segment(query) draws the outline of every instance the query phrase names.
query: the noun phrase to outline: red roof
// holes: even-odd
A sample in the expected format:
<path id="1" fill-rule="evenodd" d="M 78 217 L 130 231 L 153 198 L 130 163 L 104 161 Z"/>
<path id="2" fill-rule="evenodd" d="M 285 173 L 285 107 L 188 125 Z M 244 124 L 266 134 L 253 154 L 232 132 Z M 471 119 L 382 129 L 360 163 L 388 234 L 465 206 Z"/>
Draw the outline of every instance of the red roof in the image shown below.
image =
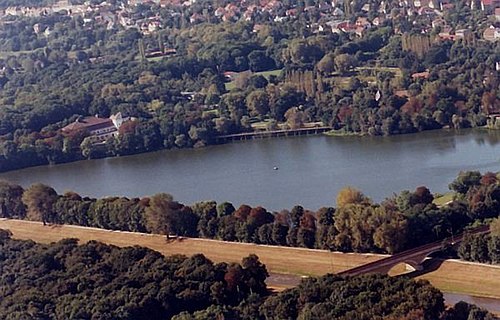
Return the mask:
<path id="1" fill-rule="evenodd" d="M 412 74 L 412 78 L 414 79 L 421 78 L 427 79 L 430 75 L 431 74 L 427 71 L 419 73 L 416 73 Z"/>
<path id="2" fill-rule="evenodd" d="M 76 121 L 62 128 L 62 132 L 70 132 L 80 130 L 86 130 L 91 131 L 100 129 L 108 127 L 114 126 L 113 122 L 108 118 L 88 117 L 84 118 Z"/>

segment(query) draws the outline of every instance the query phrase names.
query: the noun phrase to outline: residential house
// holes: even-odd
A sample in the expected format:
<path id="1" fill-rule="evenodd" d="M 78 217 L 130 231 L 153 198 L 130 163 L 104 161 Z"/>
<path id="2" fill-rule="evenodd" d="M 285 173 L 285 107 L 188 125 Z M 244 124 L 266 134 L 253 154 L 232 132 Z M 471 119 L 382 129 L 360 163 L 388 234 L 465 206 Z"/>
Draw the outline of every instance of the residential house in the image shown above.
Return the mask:
<path id="1" fill-rule="evenodd" d="M 435 10 L 429 7 L 422 7 L 418 10 L 418 14 L 421 15 L 433 16 L 436 15 Z"/>
<path id="2" fill-rule="evenodd" d="M 22 15 L 22 11 L 20 7 L 9 7 L 5 9 L 5 15 L 19 16 Z"/>
<path id="3" fill-rule="evenodd" d="M 431 24 L 433 29 L 434 28 L 440 27 L 442 28 L 446 26 L 446 22 L 444 18 L 440 17 L 439 17 L 434 20 L 433 20 Z"/>
<path id="4" fill-rule="evenodd" d="M 417 79 L 428 79 L 430 75 L 431 74 L 427 71 L 423 72 L 417 73 L 415 73 L 411 75 L 412 79 L 416 80 Z"/>
<path id="5" fill-rule="evenodd" d="M 193 23 L 191 24 L 202 22 L 204 19 L 202 15 L 198 13 L 193 13 L 190 18 L 190 23 Z"/>
<path id="6" fill-rule="evenodd" d="M 335 17 L 343 17 L 344 15 L 344 11 L 339 8 L 335 8 L 332 14 Z"/>
<path id="7" fill-rule="evenodd" d="M 481 10 L 486 12 L 489 13 L 493 13 L 497 7 L 500 7 L 500 0 L 481 0 Z"/>
<path id="8" fill-rule="evenodd" d="M 452 3 L 448 0 L 443 0 L 438 4 L 440 5 L 440 9 L 441 11 L 445 11 L 450 10 L 454 8 L 454 4 Z"/>
<path id="9" fill-rule="evenodd" d="M 456 39 L 470 39 L 468 38 L 473 37 L 472 31 L 469 29 L 459 29 L 455 30 Z"/>
<path id="10" fill-rule="evenodd" d="M 216 9 L 214 13 L 215 16 L 219 18 L 220 17 L 222 17 L 225 13 L 225 9 L 221 7 L 220 7 Z"/>
<path id="11" fill-rule="evenodd" d="M 364 17 L 358 17 L 355 23 L 356 27 L 366 28 L 364 29 L 366 29 L 371 27 L 371 23 L 369 22 L 368 18 Z"/>
<path id="12" fill-rule="evenodd" d="M 384 17 L 375 17 L 372 22 L 372 24 L 378 27 L 378 26 L 382 26 L 386 20 Z"/>
<path id="13" fill-rule="evenodd" d="M 430 1 L 428 0 L 414 0 L 413 2 L 413 6 L 417 8 L 429 6 Z"/>

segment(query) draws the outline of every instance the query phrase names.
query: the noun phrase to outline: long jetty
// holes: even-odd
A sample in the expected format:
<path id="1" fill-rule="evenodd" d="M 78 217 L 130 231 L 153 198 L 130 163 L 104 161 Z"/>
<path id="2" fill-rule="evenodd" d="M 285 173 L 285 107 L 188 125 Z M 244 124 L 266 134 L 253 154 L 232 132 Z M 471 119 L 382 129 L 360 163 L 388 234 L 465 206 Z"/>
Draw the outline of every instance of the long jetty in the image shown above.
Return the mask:
<path id="1" fill-rule="evenodd" d="M 329 126 L 320 126 L 316 127 L 312 127 L 284 130 L 286 129 L 280 130 L 256 131 L 244 133 L 233 134 L 217 136 L 215 141 L 218 143 L 222 143 L 236 141 L 258 139 L 262 139 L 274 137 L 281 137 L 296 136 L 318 134 L 330 131 L 333 128 Z"/>

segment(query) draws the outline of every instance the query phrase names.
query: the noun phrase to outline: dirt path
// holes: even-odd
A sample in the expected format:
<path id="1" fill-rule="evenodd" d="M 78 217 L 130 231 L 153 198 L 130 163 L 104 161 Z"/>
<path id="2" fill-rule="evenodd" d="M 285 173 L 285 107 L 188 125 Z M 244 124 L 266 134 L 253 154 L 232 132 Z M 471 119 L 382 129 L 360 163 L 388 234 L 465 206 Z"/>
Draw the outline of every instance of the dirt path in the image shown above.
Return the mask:
<path id="1" fill-rule="evenodd" d="M 383 258 L 385 255 L 340 253 L 317 250 L 238 243 L 201 239 L 186 238 L 167 242 L 164 236 L 138 233 L 115 231 L 66 225 L 62 226 L 44 226 L 40 223 L 27 221 L 0 219 L 0 228 L 11 230 L 15 239 L 29 239 L 43 243 L 55 242 L 64 238 L 78 238 L 82 242 L 96 240 L 119 246 L 141 245 L 155 250 L 167 255 L 177 254 L 192 255 L 198 253 L 202 253 L 215 262 L 240 262 L 242 258 L 254 252 L 273 274 L 270 280 L 272 287 L 289 287 L 294 285 L 296 280 L 278 274 L 311 275 L 322 275 L 326 273 L 334 273 Z M 437 269 L 419 277 L 428 280 L 438 288 L 444 291 L 462 293 L 473 295 L 500 298 L 500 266 L 491 266 L 453 261 L 444 261 Z M 395 266 L 395 270 L 402 269 Z"/>

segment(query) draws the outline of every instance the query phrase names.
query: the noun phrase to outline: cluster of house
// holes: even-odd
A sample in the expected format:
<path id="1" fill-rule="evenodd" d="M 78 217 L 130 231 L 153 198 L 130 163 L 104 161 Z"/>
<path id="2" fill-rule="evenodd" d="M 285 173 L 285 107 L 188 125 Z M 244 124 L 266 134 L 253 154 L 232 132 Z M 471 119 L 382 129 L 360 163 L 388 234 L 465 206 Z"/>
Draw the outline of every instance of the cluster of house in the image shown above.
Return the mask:
<path id="1" fill-rule="evenodd" d="M 73 5 L 67 0 L 61 0 L 51 5 L 42 7 L 22 6 L 9 7 L 5 9 L 0 9 L 0 19 L 9 16 L 20 16 L 35 17 L 46 16 L 55 13 L 66 14 L 70 16 L 81 16 L 85 25 L 90 25 L 94 23 L 105 25 L 108 30 L 118 27 L 119 25 L 124 28 L 135 28 L 146 34 L 150 34 L 163 27 L 160 17 L 156 16 L 145 18 L 140 15 L 133 12 L 132 7 L 125 4 L 117 5 L 105 1 L 98 4 L 94 4 L 88 1 L 80 5 Z M 47 26 L 43 26 L 36 24 L 33 28 L 36 34 L 44 34 L 48 37 L 50 30 Z M 172 16 L 180 13 L 172 11 Z M 9 23 L 7 20 L 2 23 Z"/>
<path id="2" fill-rule="evenodd" d="M 94 144 L 99 144 L 104 142 L 111 137 L 117 137 L 119 134 L 119 130 L 123 123 L 130 121 L 135 121 L 135 118 L 127 117 L 123 117 L 119 111 L 117 114 L 112 115 L 108 118 L 101 118 L 97 116 L 82 117 L 78 118 L 72 123 L 62 128 L 61 131 L 66 134 L 69 134 L 82 131 L 86 132 Z"/>
<path id="3" fill-rule="evenodd" d="M 329 31 L 336 33 L 344 32 L 361 36 L 370 28 L 380 26 L 389 20 L 400 17 L 409 19 L 414 25 L 418 25 L 421 29 L 421 34 L 430 34 L 432 30 L 439 28 L 440 32 L 436 38 L 440 40 L 449 40 L 453 41 L 472 37 L 472 30 L 467 28 L 454 29 L 447 23 L 444 17 L 446 11 L 454 8 L 454 4 L 448 0 L 400 0 L 398 7 L 387 1 L 382 1 L 376 9 L 370 4 L 365 4 L 361 9 L 362 12 L 367 13 L 372 11 L 376 13 L 375 17 L 370 19 L 365 16 L 358 17 L 354 22 L 345 19 L 344 11 L 340 8 L 344 8 L 344 0 L 333 0 L 331 14 L 324 17 L 317 23 L 311 25 L 313 32 L 318 33 Z M 472 10 L 479 10 L 483 11 L 490 16 L 492 21 L 500 22 L 500 0 L 470 0 L 469 4 Z M 484 39 L 492 41 L 497 40 L 500 29 L 493 26 L 483 33 Z"/>
<path id="4" fill-rule="evenodd" d="M 313 32 L 345 32 L 362 36 L 365 31 L 371 27 L 383 25 L 386 20 L 393 19 L 397 17 L 406 17 L 422 27 L 422 33 L 428 33 L 435 28 L 440 27 L 441 31 L 439 37 L 444 40 L 455 40 L 467 37 L 469 29 L 452 30 L 447 24 L 443 17 L 446 12 L 454 7 L 454 3 L 449 0 L 400 0 L 396 7 L 393 2 L 386 0 L 381 1 L 377 6 L 371 2 L 363 5 L 360 12 L 363 16 L 352 22 L 346 19 L 345 10 L 351 10 L 349 5 L 343 2 L 349 0 L 338 0 L 322 1 L 313 6 L 298 7 L 297 5 L 287 4 L 281 0 L 263 0 L 257 1 L 235 0 L 223 5 L 193 13 L 186 17 L 192 24 L 219 19 L 223 21 L 254 21 L 257 16 L 265 14 L 275 21 L 280 22 L 292 19 L 302 12 L 313 12 L 320 17 L 319 21 L 309 26 Z M 70 15 L 78 15 L 83 17 L 84 23 L 98 23 L 105 24 L 109 30 L 119 25 L 125 28 L 136 28 L 145 34 L 150 34 L 164 27 L 160 15 L 154 15 L 146 18 L 134 11 L 133 7 L 142 4 L 155 4 L 168 9 L 168 13 L 173 19 L 177 16 L 184 16 L 183 8 L 190 8 L 197 0 L 126 0 L 118 5 L 105 2 L 93 4 L 88 1 L 81 5 L 71 5 L 68 0 L 60 0 L 52 5 L 45 7 L 11 7 L 4 10 L 0 15 L 14 15 L 41 16 L 56 12 L 65 12 Z M 467 0 L 472 10 L 481 10 L 492 16 L 493 20 L 500 22 L 500 0 Z M 487 29 L 483 35 L 485 39 L 493 41 L 499 38 L 499 28 L 493 27 L 494 31 Z M 372 19 L 367 19 L 368 13 L 376 13 L 370 15 Z M 48 30 L 38 30 L 39 34 Z"/>

